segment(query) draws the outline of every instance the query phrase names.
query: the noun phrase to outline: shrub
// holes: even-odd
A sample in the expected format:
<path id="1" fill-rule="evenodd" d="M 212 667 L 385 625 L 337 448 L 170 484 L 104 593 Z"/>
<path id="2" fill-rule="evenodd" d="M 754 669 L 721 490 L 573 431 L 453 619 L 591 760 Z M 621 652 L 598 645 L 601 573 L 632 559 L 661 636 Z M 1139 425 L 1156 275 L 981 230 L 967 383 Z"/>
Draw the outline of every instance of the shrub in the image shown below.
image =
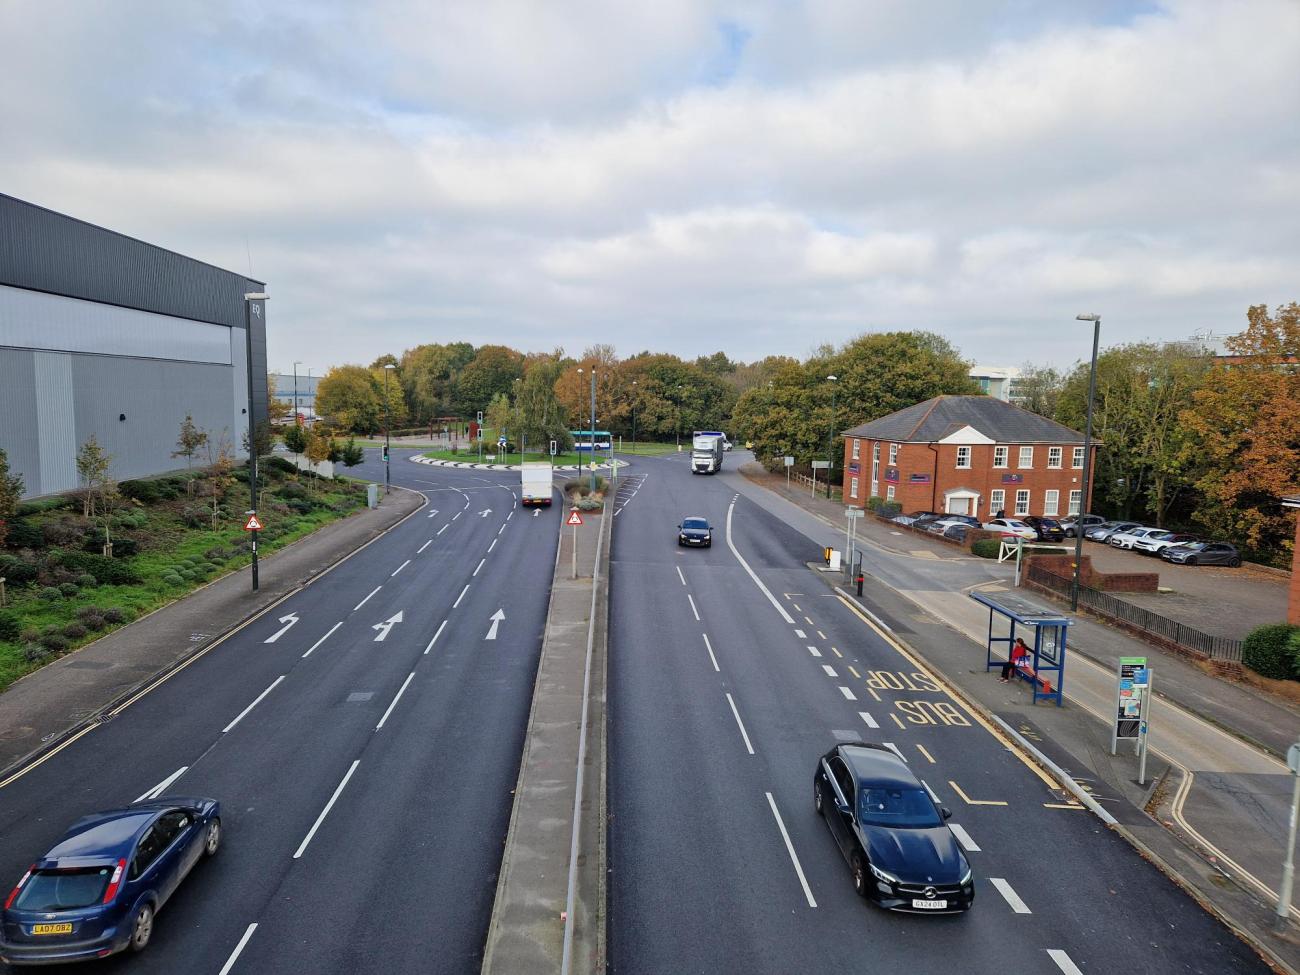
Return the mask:
<path id="1" fill-rule="evenodd" d="M 161 483 L 155 480 L 127 480 L 119 483 L 119 491 L 126 497 L 147 504 L 156 502 L 162 499 L 164 495 L 164 489 Z"/>
<path id="2" fill-rule="evenodd" d="M 81 589 L 92 588 L 98 583 L 93 575 L 88 573 L 84 573 L 77 576 L 75 580 L 76 585 Z"/>
<path id="3" fill-rule="evenodd" d="M 981 558 L 996 559 L 1000 551 L 1001 543 L 999 539 L 980 539 L 971 544 L 970 550 L 973 554 Z"/>
<path id="4" fill-rule="evenodd" d="M 40 630 L 33 626 L 24 627 L 19 636 L 20 641 L 25 643 L 38 641 L 40 636 Z"/>
<path id="5" fill-rule="evenodd" d="M 95 607 L 89 606 L 79 608 L 77 612 L 77 618 L 89 631 L 97 631 L 103 629 L 105 622 L 102 615 L 102 611 Z"/>
<path id="6" fill-rule="evenodd" d="M 114 558 L 127 558 L 138 554 L 139 546 L 137 540 L 126 538 L 119 538 L 114 540 L 113 545 Z"/>
<path id="7" fill-rule="evenodd" d="M 895 501 L 886 501 L 881 503 L 877 510 L 878 514 L 886 518 L 893 518 L 901 513 L 901 504 Z"/>
<path id="8" fill-rule="evenodd" d="M 287 507 L 293 512 L 302 515 L 310 514 L 314 510 L 315 506 L 312 501 L 304 498 L 292 498 L 287 503 Z"/>
<path id="9" fill-rule="evenodd" d="M 50 653 L 42 644 L 35 642 L 26 643 L 23 649 L 23 656 L 25 661 L 29 663 L 38 663 L 48 657 Z"/>
<path id="10" fill-rule="evenodd" d="M 8 585 L 16 586 L 28 584 L 36 580 L 38 573 L 37 567 L 15 556 L 0 554 L 0 575 L 6 578 Z"/>
<path id="11" fill-rule="evenodd" d="M 64 626 L 62 632 L 65 637 L 72 641 L 78 640 L 83 638 L 88 635 L 89 630 L 84 624 L 77 622 L 73 622 Z"/>
<path id="12" fill-rule="evenodd" d="M 883 498 L 879 496 L 870 496 L 866 502 L 866 508 L 870 511 L 877 512 L 884 502 Z"/>
<path id="13" fill-rule="evenodd" d="M 87 534 L 87 527 L 68 520 L 45 523 L 41 529 L 45 545 L 58 547 L 79 545 Z"/>
<path id="14" fill-rule="evenodd" d="M 273 472 L 277 472 L 283 474 L 296 474 L 298 470 L 294 464 L 282 457 L 277 456 L 273 456 L 265 459 L 261 462 L 262 470 L 268 473 Z M 247 482 L 247 469 L 241 469 L 244 474 L 244 481 Z"/>
<path id="15" fill-rule="evenodd" d="M 594 481 L 594 491 L 600 493 L 604 493 L 608 486 L 608 482 L 606 478 L 598 474 L 588 480 Z"/>
<path id="16" fill-rule="evenodd" d="M 188 506 L 180 512 L 180 518 L 182 522 L 186 527 L 193 528 L 203 527 L 209 523 L 210 513 L 207 508 L 196 506 Z"/>
<path id="17" fill-rule="evenodd" d="M 57 587 L 50 586 L 40 588 L 38 595 L 42 600 L 55 601 L 62 599 L 62 593 Z"/>
<path id="18" fill-rule="evenodd" d="M 592 511 L 601 509 L 603 506 L 603 502 L 593 497 L 583 497 L 577 503 L 577 509 L 584 511 Z"/>
<path id="19" fill-rule="evenodd" d="M 70 645 L 68 640 L 60 633 L 47 633 L 42 635 L 40 643 L 46 650 L 52 653 L 66 651 Z"/>
<path id="20" fill-rule="evenodd" d="M 116 607 L 109 607 L 103 611 L 103 617 L 108 624 L 113 625 L 119 625 L 127 622 L 130 618 L 129 614 L 125 611 Z"/>
<path id="21" fill-rule="evenodd" d="M 119 559 L 83 552 L 61 551 L 57 556 L 57 563 L 71 570 L 92 575 L 99 584 L 118 585 L 128 585 L 140 582 L 139 577 L 129 564 Z"/>
<path id="22" fill-rule="evenodd" d="M 1262 676 L 1274 679 L 1288 679 L 1295 676 L 1291 655 L 1288 651 L 1288 642 L 1293 632 L 1300 631 L 1300 627 L 1285 623 L 1275 623 L 1256 627 L 1247 634 L 1242 644 L 1242 662 Z"/>
<path id="23" fill-rule="evenodd" d="M 5 611 L 0 611 L 0 641 L 9 642 L 19 640 L 21 629 L 17 616 L 11 612 Z"/>
<path id="24" fill-rule="evenodd" d="M 64 598 L 69 598 L 75 597 L 80 591 L 78 586 L 72 582 L 64 582 L 57 587 Z"/>
<path id="25" fill-rule="evenodd" d="M 19 520 L 10 524 L 5 541 L 6 545 L 13 548 L 30 548 L 35 549 L 45 547 L 45 536 L 40 526 Z"/>
<path id="26" fill-rule="evenodd" d="M 300 483 L 290 481 L 285 483 L 279 487 L 276 493 L 279 497 L 286 499 L 299 498 L 303 498 L 307 496 L 307 490 L 305 486 Z"/>
<path id="27" fill-rule="evenodd" d="M 18 505 L 15 511 L 15 516 L 20 517 L 43 512 L 76 507 L 77 499 L 68 495 L 60 496 L 27 501 Z"/>

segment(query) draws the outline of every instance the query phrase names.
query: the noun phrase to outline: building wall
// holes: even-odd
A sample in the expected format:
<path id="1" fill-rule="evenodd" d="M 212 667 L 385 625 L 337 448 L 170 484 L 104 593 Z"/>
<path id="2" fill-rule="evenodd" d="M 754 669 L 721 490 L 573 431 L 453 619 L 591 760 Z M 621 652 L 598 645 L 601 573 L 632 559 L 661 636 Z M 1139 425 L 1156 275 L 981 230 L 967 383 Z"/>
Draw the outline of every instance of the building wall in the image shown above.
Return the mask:
<path id="1" fill-rule="evenodd" d="M 970 469 L 956 468 L 958 444 L 899 444 L 896 466 L 888 465 L 890 442 L 846 437 L 843 480 L 845 504 L 864 507 L 871 494 L 872 451 L 880 443 L 880 461 L 877 495 L 887 499 L 889 486 L 894 486 L 894 499 L 905 513 L 927 510 L 944 511 L 946 491 L 967 489 L 978 495 L 977 508 L 966 512 L 984 520 L 995 516 L 991 506 L 993 490 L 1004 490 L 1004 506 L 1008 516 L 1014 516 L 1016 491 L 1029 490 L 1029 514 L 1043 516 L 1047 490 L 1059 491 L 1056 517 L 1068 514 L 1069 491 L 1082 489 L 1082 469 L 1072 467 L 1073 444 L 1040 444 L 970 445 Z M 1062 447 L 1062 468 L 1048 469 L 1048 451 L 1053 445 Z M 1022 446 L 1034 447 L 1032 468 L 1019 467 L 1019 451 Z M 993 468 L 995 445 L 1008 447 L 1006 468 Z M 859 445 L 859 458 L 852 458 L 855 439 Z M 852 494 L 854 476 L 858 478 L 856 495 Z"/>

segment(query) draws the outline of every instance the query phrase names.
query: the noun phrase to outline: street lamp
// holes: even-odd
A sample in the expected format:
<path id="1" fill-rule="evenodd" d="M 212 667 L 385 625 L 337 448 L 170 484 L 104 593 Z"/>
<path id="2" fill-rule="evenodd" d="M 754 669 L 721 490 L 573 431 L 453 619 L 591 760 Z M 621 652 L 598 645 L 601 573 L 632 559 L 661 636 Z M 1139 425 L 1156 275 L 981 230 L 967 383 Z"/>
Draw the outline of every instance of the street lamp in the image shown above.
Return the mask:
<path id="1" fill-rule="evenodd" d="M 589 469 L 591 477 L 591 488 L 594 493 L 596 487 L 596 476 L 594 470 L 595 440 L 596 406 L 596 368 L 594 364 L 591 369 L 590 386 L 590 444 Z"/>
<path id="2" fill-rule="evenodd" d="M 251 501 L 250 517 L 256 516 L 258 472 L 254 406 L 253 359 L 253 348 L 251 320 L 254 314 L 262 318 L 262 308 L 253 302 L 265 302 L 269 296 L 263 292 L 245 293 L 247 396 L 249 463 L 249 478 Z M 252 590 L 257 592 L 259 585 L 257 546 L 257 531 L 249 531 L 251 550 L 251 576 Z"/>
<path id="3" fill-rule="evenodd" d="M 1090 502 L 1091 476 L 1091 445 L 1098 351 L 1101 316 L 1097 314 L 1079 314 L 1075 320 L 1093 322 L 1094 328 L 1086 418 L 1080 507 L 1075 523 L 1076 547 L 1071 592 L 1071 609 L 1076 612 L 1078 608 L 1084 521 L 1083 517 Z"/>
<path id="4" fill-rule="evenodd" d="M 297 374 L 297 367 L 302 364 L 300 361 L 295 361 L 293 365 L 294 377 L 294 415 L 293 422 L 295 426 L 299 426 L 299 410 Z"/>
<path id="5" fill-rule="evenodd" d="M 388 385 L 388 377 L 390 372 L 396 368 L 391 362 L 384 365 L 385 435 L 385 447 L 384 451 L 385 471 L 385 494 L 389 494 L 391 490 L 390 483 L 390 444 L 390 415 Z"/>
<path id="6" fill-rule="evenodd" d="M 676 443 L 678 451 L 680 451 L 681 403 L 682 393 L 684 388 L 682 384 L 678 384 L 676 388 L 678 392 L 675 402 L 676 408 L 675 429 Z"/>
<path id="7" fill-rule="evenodd" d="M 636 424 L 635 420 L 636 392 L 637 380 L 632 380 L 631 384 L 634 388 L 632 394 L 631 406 L 632 424 L 632 452 L 635 453 L 636 443 Z"/>
<path id="8" fill-rule="evenodd" d="M 521 466 L 524 462 L 524 453 L 525 439 L 522 428 L 522 423 L 519 396 L 521 378 L 517 377 L 513 380 L 514 390 L 514 411 L 517 435 L 519 436 L 519 444 L 520 460 Z M 508 462 L 508 452 L 507 454 L 507 464 Z"/>
<path id="9" fill-rule="evenodd" d="M 831 374 L 826 379 L 832 383 L 832 404 L 830 428 L 828 432 L 828 459 L 827 482 L 827 496 L 829 501 L 831 497 L 833 466 L 833 447 L 837 386 L 837 375 Z"/>

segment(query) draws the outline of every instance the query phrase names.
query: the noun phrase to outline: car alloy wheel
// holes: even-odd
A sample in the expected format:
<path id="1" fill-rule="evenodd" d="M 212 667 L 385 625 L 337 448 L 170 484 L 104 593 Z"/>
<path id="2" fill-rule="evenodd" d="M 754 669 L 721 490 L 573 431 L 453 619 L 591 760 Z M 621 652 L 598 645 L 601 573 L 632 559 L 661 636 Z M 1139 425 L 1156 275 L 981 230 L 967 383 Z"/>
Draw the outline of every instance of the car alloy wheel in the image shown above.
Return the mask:
<path id="1" fill-rule="evenodd" d="M 852 861 L 852 865 L 853 877 L 855 889 L 859 896 L 866 898 L 868 895 L 868 889 L 867 872 L 865 864 L 860 854 L 855 854 Z"/>
<path id="2" fill-rule="evenodd" d="M 1190 556 L 1185 560 L 1184 564 L 1193 566 L 1198 564 L 1196 556 Z"/>
<path id="3" fill-rule="evenodd" d="M 208 824 L 205 837 L 204 850 L 205 855 L 209 857 L 215 855 L 219 847 L 221 838 L 221 828 L 219 819 L 212 819 Z"/>
<path id="4" fill-rule="evenodd" d="M 1238 557 L 1233 557 L 1227 563 L 1229 567 L 1236 568 L 1240 567 L 1243 561 Z"/>
<path id="5" fill-rule="evenodd" d="M 133 952 L 141 952 L 146 948 L 151 938 L 153 922 L 153 911 L 150 905 L 144 904 L 138 909 L 133 923 L 130 941 L 130 947 Z"/>

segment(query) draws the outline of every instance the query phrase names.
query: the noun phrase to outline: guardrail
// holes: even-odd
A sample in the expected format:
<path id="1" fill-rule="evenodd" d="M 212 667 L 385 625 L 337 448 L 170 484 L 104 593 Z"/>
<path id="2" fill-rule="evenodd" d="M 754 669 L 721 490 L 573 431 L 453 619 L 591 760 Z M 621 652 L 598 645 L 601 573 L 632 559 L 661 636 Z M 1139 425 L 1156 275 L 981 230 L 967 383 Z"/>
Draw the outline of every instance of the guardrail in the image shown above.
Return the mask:
<path id="1" fill-rule="evenodd" d="M 1240 662 L 1242 658 L 1242 640 L 1209 634 L 1121 599 L 1102 591 L 1079 585 L 1079 603 L 1100 614 L 1152 635 L 1162 640 L 1216 661 Z M 1072 588 L 1072 579 L 1058 575 L 1040 566 L 1032 565 L 1028 567 L 1028 580 L 1055 594 L 1068 598 Z"/>

